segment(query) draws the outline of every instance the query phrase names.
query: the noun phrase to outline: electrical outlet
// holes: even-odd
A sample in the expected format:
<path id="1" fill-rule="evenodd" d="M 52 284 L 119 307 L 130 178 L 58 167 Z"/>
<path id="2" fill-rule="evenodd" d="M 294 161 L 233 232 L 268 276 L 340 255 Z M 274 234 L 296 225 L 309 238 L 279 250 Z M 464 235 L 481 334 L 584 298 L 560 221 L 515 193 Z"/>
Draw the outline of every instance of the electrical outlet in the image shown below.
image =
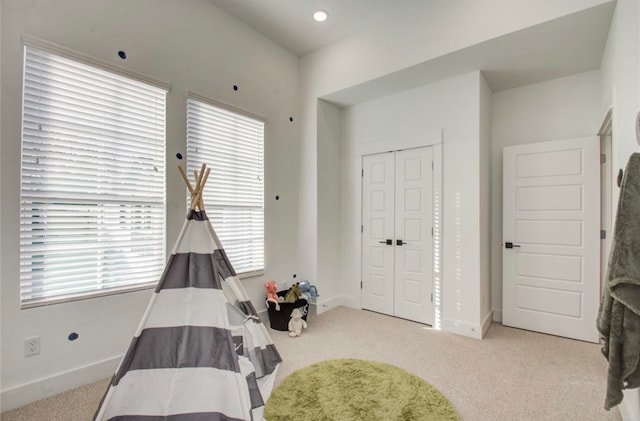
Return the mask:
<path id="1" fill-rule="evenodd" d="M 35 355 L 40 354 L 40 336 L 35 336 L 37 337 L 24 338 L 24 356 L 27 357 Z"/>

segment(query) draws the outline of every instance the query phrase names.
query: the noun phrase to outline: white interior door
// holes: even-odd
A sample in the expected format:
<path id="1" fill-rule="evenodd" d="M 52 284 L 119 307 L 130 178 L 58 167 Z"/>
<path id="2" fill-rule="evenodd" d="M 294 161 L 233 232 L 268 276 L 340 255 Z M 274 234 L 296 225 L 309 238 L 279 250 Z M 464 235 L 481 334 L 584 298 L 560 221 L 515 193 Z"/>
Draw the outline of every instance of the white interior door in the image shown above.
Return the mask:
<path id="1" fill-rule="evenodd" d="M 394 248 L 393 244 L 394 234 L 394 153 L 389 153 L 367 156 L 363 157 L 363 176 L 362 205 L 363 218 L 362 241 L 362 304 L 363 308 L 386 314 L 393 315 L 394 303 L 393 299 L 394 289 L 393 281 L 394 273 Z"/>
<path id="2" fill-rule="evenodd" d="M 433 187 L 432 148 L 421 148 L 395 152 L 395 159 L 395 195 L 396 199 L 395 214 L 395 277 L 394 312 L 396 316 L 428 324 L 433 324 L 433 305 L 432 301 L 433 283 L 433 249 L 432 224 L 433 204 L 432 193 Z"/>
<path id="3" fill-rule="evenodd" d="M 420 148 L 367 156 L 363 156 L 362 212 L 363 216 L 362 243 L 362 304 L 363 308 L 428 324 L 433 324 L 433 241 L 432 232 L 433 210 L 433 148 Z"/>
<path id="4" fill-rule="evenodd" d="M 599 140 L 593 137 L 523 145 L 504 148 L 503 201 L 503 321 L 505 325 L 588 341 L 597 342 L 598 336 L 595 323 L 599 300 L 600 231 Z"/>

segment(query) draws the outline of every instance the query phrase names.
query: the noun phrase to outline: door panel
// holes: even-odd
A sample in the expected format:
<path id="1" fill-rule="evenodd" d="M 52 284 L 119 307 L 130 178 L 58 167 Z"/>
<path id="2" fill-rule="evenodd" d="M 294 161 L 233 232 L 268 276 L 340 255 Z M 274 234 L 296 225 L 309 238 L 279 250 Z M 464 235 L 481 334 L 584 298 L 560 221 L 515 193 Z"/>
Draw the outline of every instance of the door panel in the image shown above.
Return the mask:
<path id="1" fill-rule="evenodd" d="M 432 161 L 432 148 L 422 148 L 395 152 L 395 189 L 396 193 L 395 216 L 396 237 L 394 242 L 395 252 L 395 299 L 394 312 L 396 316 L 428 324 L 433 324 L 433 304 L 431 300 L 433 289 L 433 252 L 432 235 L 433 205 L 432 198 L 433 180 Z"/>
<path id="2" fill-rule="evenodd" d="M 582 278 L 582 265 L 583 267 L 582 257 L 578 256 L 545 254 L 539 253 L 535 254 L 522 252 L 519 252 L 515 257 L 517 261 L 516 264 L 518 271 L 517 275 L 523 277 L 531 277 L 545 279 L 552 279 L 575 282 L 580 282 Z"/>
<path id="3" fill-rule="evenodd" d="M 599 272 L 600 182 L 599 143 L 596 138 L 581 138 L 508 147 L 504 149 L 503 200 L 503 242 L 514 242 L 515 248 L 503 248 L 503 324 L 577 339 L 597 342 L 598 337 L 595 325 L 599 294 Z"/>
<path id="4" fill-rule="evenodd" d="M 387 314 L 393 315 L 393 282 L 394 264 L 393 245 L 386 245 L 386 239 L 394 240 L 394 153 L 387 153 L 363 157 L 363 181 L 362 204 L 363 219 L 362 248 L 362 304 L 363 308 Z"/>
<path id="5" fill-rule="evenodd" d="M 554 290 L 547 288 L 537 288 L 520 285 L 517 286 L 516 303 L 518 308 L 540 313 L 547 313 L 551 315 L 555 315 L 575 317 L 580 317 L 581 311 L 580 306 L 581 296 L 580 292 Z"/>
<path id="6" fill-rule="evenodd" d="M 518 187 L 516 190 L 516 206 L 519 211 L 545 211 L 558 210 L 577 211 L 581 210 L 582 198 L 582 186 L 574 185 L 572 186 L 551 186 L 529 187 Z"/>
<path id="7" fill-rule="evenodd" d="M 583 228 L 582 221 L 550 220 L 518 220 L 516 223 L 516 229 L 515 240 L 518 244 L 545 245 L 578 246 L 582 246 L 582 234 Z"/>

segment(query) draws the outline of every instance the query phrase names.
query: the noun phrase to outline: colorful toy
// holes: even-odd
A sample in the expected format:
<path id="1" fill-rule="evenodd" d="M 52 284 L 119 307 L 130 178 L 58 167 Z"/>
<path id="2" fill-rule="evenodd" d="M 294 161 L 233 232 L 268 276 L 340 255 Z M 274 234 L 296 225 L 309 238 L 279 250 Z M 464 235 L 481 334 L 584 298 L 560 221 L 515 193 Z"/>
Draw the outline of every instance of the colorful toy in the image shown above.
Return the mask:
<path id="1" fill-rule="evenodd" d="M 296 337 L 301 335 L 302 331 L 308 327 L 307 322 L 302 319 L 303 315 L 301 309 L 297 308 L 292 311 L 290 320 L 288 324 L 289 336 L 292 337 Z"/>
<path id="2" fill-rule="evenodd" d="M 300 299 L 302 295 L 302 290 L 301 292 L 299 283 L 295 283 L 289 290 L 285 296 L 283 302 L 288 303 L 293 303 Z"/>
<path id="3" fill-rule="evenodd" d="M 316 302 L 317 298 L 319 295 L 315 286 L 310 284 L 309 281 L 304 280 L 300 282 L 300 288 L 304 299 L 305 298 L 311 302 Z"/>
<path id="4" fill-rule="evenodd" d="M 279 302 L 279 298 L 277 294 L 277 285 L 275 281 L 271 280 L 267 281 L 265 285 L 267 289 L 267 307 L 269 301 L 273 302 L 275 304 L 275 308 L 278 312 L 280 309 Z"/>

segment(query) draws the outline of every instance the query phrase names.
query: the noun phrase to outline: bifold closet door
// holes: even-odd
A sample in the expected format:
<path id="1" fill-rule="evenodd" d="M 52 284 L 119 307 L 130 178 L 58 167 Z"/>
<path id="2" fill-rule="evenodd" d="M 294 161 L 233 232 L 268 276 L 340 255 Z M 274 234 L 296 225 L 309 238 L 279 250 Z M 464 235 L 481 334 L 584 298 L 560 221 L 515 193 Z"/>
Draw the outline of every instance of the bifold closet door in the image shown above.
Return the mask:
<path id="1" fill-rule="evenodd" d="M 433 322 L 432 292 L 433 288 L 433 273 L 432 214 L 433 210 L 432 187 L 433 183 L 432 160 L 432 147 L 399 151 L 395 153 L 395 241 L 394 312 L 395 316 L 429 324 Z"/>
<path id="2" fill-rule="evenodd" d="M 428 324 L 433 323 L 433 258 L 432 229 L 433 155 L 432 148 L 420 148 L 367 156 L 363 157 L 362 212 L 362 304 L 363 308 Z"/>
<path id="3" fill-rule="evenodd" d="M 395 204 L 394 195 L 395 185 L 394 152 L 363 157 L 363 181 L 362 202 L 363 218 L 362 241 L 362 302 L 363 308 L 390 315 L 394 315 L 394 248 L 393 244 L 394 236 L 394 208 Z"/>

